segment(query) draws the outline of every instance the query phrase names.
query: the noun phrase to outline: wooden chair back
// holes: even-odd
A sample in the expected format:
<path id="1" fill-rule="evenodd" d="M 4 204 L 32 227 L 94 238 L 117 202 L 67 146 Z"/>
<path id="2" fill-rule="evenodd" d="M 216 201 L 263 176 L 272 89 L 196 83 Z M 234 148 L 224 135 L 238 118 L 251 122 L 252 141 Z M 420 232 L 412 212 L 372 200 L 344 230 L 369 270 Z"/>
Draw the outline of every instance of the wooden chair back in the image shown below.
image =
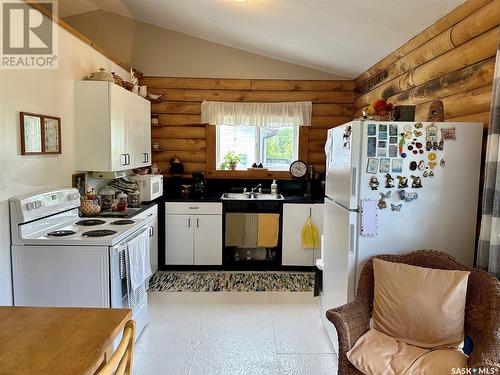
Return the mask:
<path id="1" fill-rule="evenodd" d="M 133 359 L 135 328 L 135 321 L 129 320 L 125 325 L 122 338 L 117 348 L 110 358 L 97 374 L 98 375 L 129 375 L 132 373 Z"/>

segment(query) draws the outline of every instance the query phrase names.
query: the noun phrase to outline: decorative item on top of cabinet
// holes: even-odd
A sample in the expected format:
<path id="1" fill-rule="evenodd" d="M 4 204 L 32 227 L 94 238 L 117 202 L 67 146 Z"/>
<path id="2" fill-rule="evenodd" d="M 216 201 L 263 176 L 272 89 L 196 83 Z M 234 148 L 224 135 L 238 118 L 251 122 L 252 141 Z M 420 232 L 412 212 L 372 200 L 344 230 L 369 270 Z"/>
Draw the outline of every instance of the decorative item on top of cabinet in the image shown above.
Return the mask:
<path id="1" fill-rule="evenodd" d="M 61 154 L 62 152 L 61 139 L 61 118 L 51 116 L 24 112 L 20 112 L 21 155 L 40 155 Z"/>
<path id="2" fill-rule="evenodd" d="M 107 71 L 103 68 L 99 68 L 99 70 L 100 71 L 91 73 L 87 78 L 89 80 L 96 81 L 100 81 L 115 82 L 115 79 L 112 73 L 106 72 Z"/>

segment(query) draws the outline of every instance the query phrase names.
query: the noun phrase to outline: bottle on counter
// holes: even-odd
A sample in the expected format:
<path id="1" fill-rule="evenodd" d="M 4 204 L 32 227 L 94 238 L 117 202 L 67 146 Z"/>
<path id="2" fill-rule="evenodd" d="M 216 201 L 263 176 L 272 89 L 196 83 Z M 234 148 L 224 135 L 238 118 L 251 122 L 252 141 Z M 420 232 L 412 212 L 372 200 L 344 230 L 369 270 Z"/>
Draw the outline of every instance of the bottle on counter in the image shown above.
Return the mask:
<path id="1" fill-rule="evenodd" d="M 271 194 L 276 195 L 278 194 L 278 186 L 276 180 L 273 180 L 272 184 L 271 185 Z"/>

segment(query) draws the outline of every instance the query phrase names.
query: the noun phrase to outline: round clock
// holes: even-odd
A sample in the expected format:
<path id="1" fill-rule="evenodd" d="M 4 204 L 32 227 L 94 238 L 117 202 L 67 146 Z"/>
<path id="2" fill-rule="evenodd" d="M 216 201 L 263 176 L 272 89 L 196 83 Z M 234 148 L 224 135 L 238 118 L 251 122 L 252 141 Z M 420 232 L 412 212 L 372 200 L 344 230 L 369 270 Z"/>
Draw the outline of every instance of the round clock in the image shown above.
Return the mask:
<path id="1" fill-rule="evenodd" d="M 307 173 L 308 168 L 306 163 L 300 160 L 297 160 L 293 162 L 292 163 L 289 170 L 292 176 L 298 178 L 303 178 Z"/>

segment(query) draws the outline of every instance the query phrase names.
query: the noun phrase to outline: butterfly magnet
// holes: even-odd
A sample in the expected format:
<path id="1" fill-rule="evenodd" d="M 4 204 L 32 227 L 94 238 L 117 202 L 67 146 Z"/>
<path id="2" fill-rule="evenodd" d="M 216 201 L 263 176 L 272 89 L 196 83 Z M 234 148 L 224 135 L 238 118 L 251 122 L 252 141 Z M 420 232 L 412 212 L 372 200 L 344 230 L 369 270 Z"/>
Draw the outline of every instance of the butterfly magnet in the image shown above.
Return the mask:
<path id="1" fill-rule="evenodd" d="M 391 211 L 400 212 L 402 207 L 402 204 L 396 204 L 398 205 L 391 203 Z"/>

